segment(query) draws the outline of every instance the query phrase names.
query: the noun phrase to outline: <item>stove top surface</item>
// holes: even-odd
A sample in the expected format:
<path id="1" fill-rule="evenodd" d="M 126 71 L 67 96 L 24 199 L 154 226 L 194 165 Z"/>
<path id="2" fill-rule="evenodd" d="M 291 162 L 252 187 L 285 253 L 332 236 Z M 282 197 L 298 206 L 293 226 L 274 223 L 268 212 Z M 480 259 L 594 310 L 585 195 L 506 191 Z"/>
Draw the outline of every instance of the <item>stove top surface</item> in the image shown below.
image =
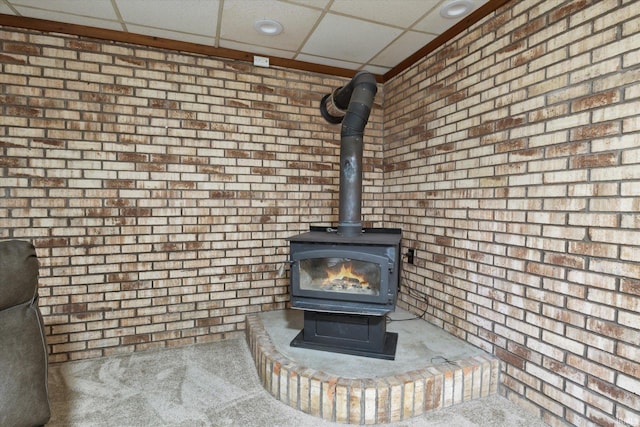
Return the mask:
<path id="1" fill-rule="evenodd" d="M 289 241 L 294 242 L 328 243 L 345 244 L 378 245 L 398 245 L 402 237 L 400 229 L 372 228 L 364 229 L 360 235 L 354 236 L 344 236 L 338 233 L 337 229 L 329 227 L 319 227 L 313 226 L 309 232 L 304 233 L 288 238 Z"/>

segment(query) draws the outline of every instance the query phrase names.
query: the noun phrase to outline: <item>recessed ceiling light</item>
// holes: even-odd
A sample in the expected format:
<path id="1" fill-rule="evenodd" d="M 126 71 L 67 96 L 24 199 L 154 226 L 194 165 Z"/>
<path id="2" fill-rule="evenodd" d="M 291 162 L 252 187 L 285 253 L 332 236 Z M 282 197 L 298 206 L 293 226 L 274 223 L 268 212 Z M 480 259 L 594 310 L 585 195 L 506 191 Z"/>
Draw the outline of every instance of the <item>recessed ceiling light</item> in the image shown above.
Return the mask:
<path id="1" fill-rule="evenodd" d="M 254 28 L 260 33 L 266 35 L 277 35 L 283 32 L 283 26 L 278 22 L 274 20 L 270 19 L 262 19 L 254 22 Z"/>
<path id="2" fill-rule="evenodd" d="M 467 14 L 474 8 L 474 3 L 470 0 L 453 0 L 443 5 L 440 11 L 440 15 L 445 18 L 452 19 L 459 18 Z"/>

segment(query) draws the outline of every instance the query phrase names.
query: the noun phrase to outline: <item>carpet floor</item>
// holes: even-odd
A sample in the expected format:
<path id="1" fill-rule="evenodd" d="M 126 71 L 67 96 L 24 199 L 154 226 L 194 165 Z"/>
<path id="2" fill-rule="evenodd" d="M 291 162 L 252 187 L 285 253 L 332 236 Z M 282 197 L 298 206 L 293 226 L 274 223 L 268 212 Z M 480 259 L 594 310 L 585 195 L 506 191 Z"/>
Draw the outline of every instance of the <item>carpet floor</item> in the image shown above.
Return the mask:
<path id="1" fill-rule="evenodd" d="M 151 351 L 50 365 L 49 373 L 49 392 L 52 414 L 48 427 L 92 427 L 183 426 L 294 427 L 341 426 L 298 411 L 273 398 L 261 385 L 246 342 L 239 338 L 178 348 Z M 397 427 L 544 427 L 544 423 L 502 397 L 495 395 L 385 426 Z"/>

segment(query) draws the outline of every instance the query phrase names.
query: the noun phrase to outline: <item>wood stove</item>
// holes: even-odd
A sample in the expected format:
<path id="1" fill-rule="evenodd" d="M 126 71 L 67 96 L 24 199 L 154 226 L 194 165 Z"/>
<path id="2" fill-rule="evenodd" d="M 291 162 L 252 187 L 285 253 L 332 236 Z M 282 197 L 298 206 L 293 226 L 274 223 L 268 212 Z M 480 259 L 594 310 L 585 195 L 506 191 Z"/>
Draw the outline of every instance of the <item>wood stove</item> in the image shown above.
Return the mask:
<path id="1" fill-rule="evenodd" d="M 342 123 L 340 150 L 340 184 L 339 223 L 336 229 L 312 228 L 310 232 L 290 238 L 291 288 L 291 307 L 304 310 L 304 328 L 290 345 L 295 346 L 387 359 L 395 359 L 397 334 L 386 332 L 386 314 L 394 310 L 398 288 L 400 268 L 401 233 L 399 229 L 363 229 L 361 221 L 363 134 L 377 90 L 376 80 L 372 74 L 363 71 L 356 74 L 348 84 L 325 96 L 320 103 L 320 113 L 330 123 Z"/>
<path id="2" fill-rule="evenodd" d="M 291 303 L 293 308 L 304 310 L 304 328 L 292 342 L 293 346 L 386 359 L 394 359 L 398 334 L 386 332 L 386 314 L 395 309 L 400 273 L 401 230 L 397 229 L 363 229 L 361 235 L 353 237 L 342 236 L 334 229 L 312 227 L 310 232 L 290 238 L 291 288 Z"/>

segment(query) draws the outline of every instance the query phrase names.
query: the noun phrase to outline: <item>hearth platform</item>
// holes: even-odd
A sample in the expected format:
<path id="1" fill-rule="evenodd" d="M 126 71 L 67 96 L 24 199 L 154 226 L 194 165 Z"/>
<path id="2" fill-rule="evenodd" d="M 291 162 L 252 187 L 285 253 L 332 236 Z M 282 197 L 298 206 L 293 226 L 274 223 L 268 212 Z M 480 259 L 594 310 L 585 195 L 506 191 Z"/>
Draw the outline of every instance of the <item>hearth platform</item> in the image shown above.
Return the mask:
<path id="1" fill-rule="evenodd" d="M 388 329 L 398 336 L 395 360 L 385 360 L 289 346 L 304 325 L 303 312 L 299 310 L 275 311 L 246 316 L 246 336 L 260 378 L 266 390 L 280 401 L 303 412 L 334 422 L 350 424 L 378 424 L 405 420 L 425 413 L 496 393 L 500 368 L 498 359 L 464 342 L 421 319 L 401 320 L 416 317 L 400 308 L 391 314 Z"/>

